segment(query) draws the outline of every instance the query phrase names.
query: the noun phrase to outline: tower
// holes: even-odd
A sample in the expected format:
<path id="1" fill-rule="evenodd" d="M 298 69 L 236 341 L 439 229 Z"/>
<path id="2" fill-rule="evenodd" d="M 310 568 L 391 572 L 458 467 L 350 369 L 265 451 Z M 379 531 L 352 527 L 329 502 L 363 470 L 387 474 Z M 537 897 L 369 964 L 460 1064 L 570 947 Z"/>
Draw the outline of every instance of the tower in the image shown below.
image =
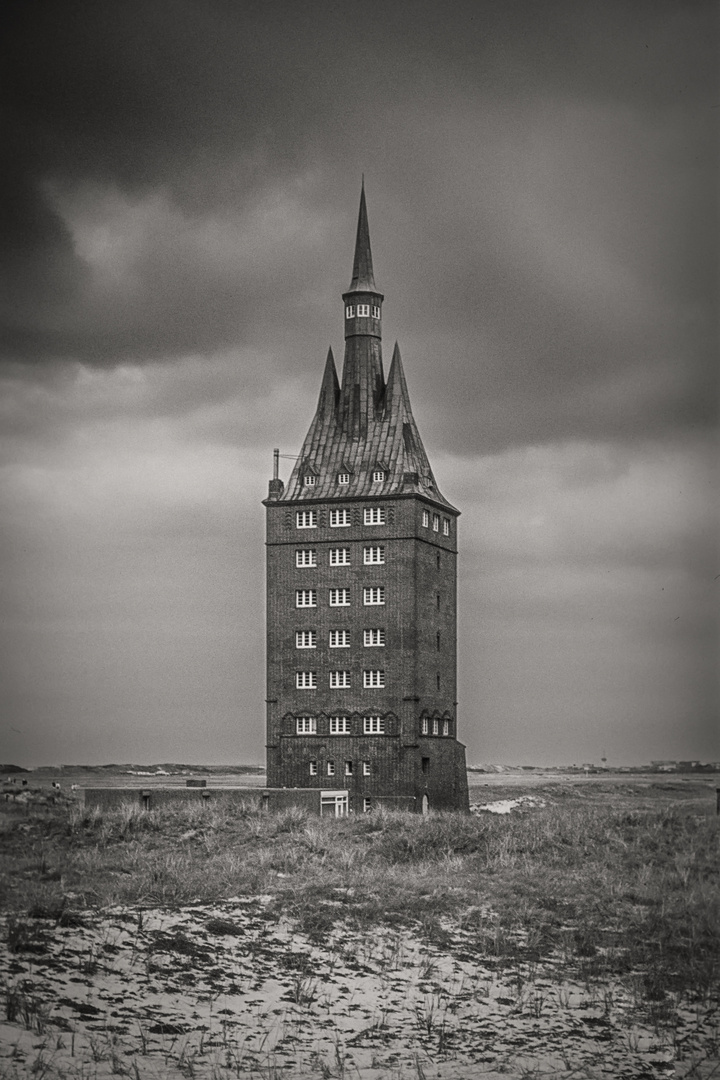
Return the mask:
<path id="1" fill-rule="evenodd" d="M 457 740 L 456 633 L 457 510 L 440 494 L 413 416 L 397 343 L 386 382 L 383 372 L 381 337 L 383 295 L 375 286 L 364 187 L 361 194 L 351 285 L 343 295 L 345 344 L 342 384 L 338 380 L 332 349 L 328 353 L 316 412 L 286 487 L 275 473 L 265 503 L 267 513 L 267 785 L 348 792 L 349 810 L 361 813 L 381 804 L 415 809 L 468 809 L 464 746 Z"/>

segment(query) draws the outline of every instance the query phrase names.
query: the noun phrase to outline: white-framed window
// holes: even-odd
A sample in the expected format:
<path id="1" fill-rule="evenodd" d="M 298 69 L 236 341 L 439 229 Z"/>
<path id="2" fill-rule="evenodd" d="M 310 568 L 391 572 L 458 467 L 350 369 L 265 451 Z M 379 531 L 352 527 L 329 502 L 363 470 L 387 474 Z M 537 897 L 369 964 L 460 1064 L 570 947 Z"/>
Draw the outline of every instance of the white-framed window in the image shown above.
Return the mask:
<path id="1" fill-rule="evenodd" d="M 385 723 L 384 718 L 377 716 L 367 716 L 363 718 L 363 730 L 364 734 L 385 734 Z"/>
<path id="2" fill-rule="evenodd" d="M 334 760 L 327 760 L 327 766 L 326 770 L 328 776 L 335 776 L 335 764 Z"/>
<path id="3" fill-rule="evenodd" d="M 316 485 L 316 479 L 315 475 L 311 474 L 306 474 L 303 481 L 304 485 L 310 487 Z"/>
<path id="4" fill-rule="evenodd" d="M 357 304 L 357 317 L 369 317 L 370 313 L 370 304 Z"/>
<path id="5" fill-rule="evenodd" d="M 427 717 L 423 717 L 421 725 L 421 733 L 426 736 L 429 732 L 429 721 Z"/>
<path id="6" fill-rule="evenodd" d="M 313 549 L 298 549 L 296 552 L 296 567 L 312 567 L 317 566 L 317 552 Z"/>
<path id="7" fill-rule="evenodd" d="M 313 528 L 317 527 L 317 512 L 314 510 L 304 510 L 296 512 L 296 524 L 297 528 Z"/>
<path id="8" fill-rule="evenodd" d="M 300 735 L 303 734 L 317 734 L 317 719 L 314 717 L 305 716 L 305 717 L 296 717 L 296 733 Z"/>
<path id="9" fill-rule="evenodd" d="M 385 546 L 371 546 L 363 548 L 363 560 L 365 565 L 376 564 L 385 564 Z"/>
<path id="10" fill-rule="evenodd" d="M 350 679 L 350 671 L 344 670 L 336 670 L 330 672 L 330 688 L 349 688 L 351 684 Z"/>
<path id="11" fill-rule="evenodd" d="M 337 476 L 337 483 L 340 485 L 349 485 L 351 477 L 349 472 L 340 472 Z"/>
<path id="12" fill-rule="evenodd" d="M 381 586 L 377 587 L 365 587 L 363 590 L 363 602 L 365 606 L 385 605 L 385 588 Z"/>
<path id="13" fill-rule="evenodd" d="M 443 535 L 449 536 L 450 532 L 450 524 L 449 519 L 443 517 Z"/>
<path id="14" fill-rule="evenodd" d="M 329 552 L 329 562 L 331 566 L 346 565 L 350 565 L 350 548 L 331 548 Z"/>
<path id="15" fill-rule="evenodd" d="M 443 736 L 449 736 L 450 732 L 449 725 L 449 721 L 444 719 L 442 727 L 442 732 Z"/>
<path id="16" fill-rule="evenodd" d="M 385 632 L 384 628 L 372 628 L 363 630 L 363 643 L 365 647 L 385 647 Z"/>
<path id="17" fill-rule="evenodd" d="M 311 760 L 309 763 L 309 774 L 312 776 L 317 776 L 318 772 L 317 760 Z"/>
<path id="18" fill-rule="evenodd" d="M 364 509 L 364 525 L 371 525 L 386 524 L 386 513 L 385 508 L 379 507 L 370 507 Z"/>
<path id="19" fill-rule="evenodd" d="M 317 686 L 317 676 L 315 671 L 298 671 L 296 674 L 296 687 L 300 689 L 315 689 Z"/>
<path id="20" fill-rule="evenodd" d="M 329 633 L 329 648 L 350 648 L 350 635 L 348 630 L 331 630 Z"/>
<path id="21" fill-rule="evenodd" d="M 384 482 L 385 478 L 385 472 L 379 469 L 373 470 L 373 476 L 372 478 L 374 483 Z"/>
<path id="22" fill-rule="evenodd" d="M 372 805 L 370 797 L 363 797 L 363 813 L 367 813 L 371 811 Z"/>
<path id="23" fill-rule="evenodd" d="M 351 523 L 349 510 L 345 509 L 337 509 L 333 510 L 330 510 L 330 527 L 341 527 L 350 526 Z"/>
<path id="24" fill-rule="evenodd" d="M 422 526 L 426 528 L 429 527 L 429 512 L 423 509 L 422 516 Z"/>
<path id="25" fill-rule="evenodd" d="M 362 766 L 362 772 L 363 776 L 371 776 L 371 766 L 369 761 L 363 761 Z"/>
<path id="26" fill-rule="evenodd" d="M 316 632 L 312 630 L 306 631 L 296 631 L 296 649 L 312 649 L 317 647 L 317 637 Z"/>
<path id="27" fill-rule="evenodd" d="M 345 716 L 331 716 L 329 719 L 329 733 L 332 735 L 350 734 L 350 729 L 349 718 Z"/>
<path id="28" fill-rule="evenodd" d="M 346 308 L 346 318 L 350 318 L 354 317 L 354 306 L 352 305 L 347 305 Z"/>
<path id="29" fill-rule="evenodd" d="M 305 607 L 317 607 L 317 591 L 313 589 L 302 589 L 300 590 L 296 590 L 296 607 L 300 608 Z"/>
<path id="30" fill-rule="evenodd" d="M 432 520 L 432 528 L 434 532 L 438 532 L 439 528 L 440 520 L 439 515 L 433 513 Z"/>
<path id="31" fill-rule="evenodd" d="M 432 734 L 434 735 L 438 735 L 439 733 L 439 720 L 435 719 L 432 724 Z"/>
<path id="32" fill-rule="evenodd" d="M 337 589 L 329 589 L 329 602 L 330 606 L 350 606 L 350 590 L 345 588 L 341 588 Z"/>
<path id="33" fill-rule="evenodd" d="M 353 776 L 353 764 L 352 760 L 345 760 L 345 776 Z"/>
<path id="34" fill-rule="evenodd" d="M 385 685 L 385 670 L 373 669 L 372 670 L 363 670 L 363 684 L 365 688 L 383 688 Z"/>
<path id="35" fill-rule="evenodd" d="M 375 305 L 373 307 L 373 318 L 379 319 L 381 315 L 381 310 L 379 306 Z"/>

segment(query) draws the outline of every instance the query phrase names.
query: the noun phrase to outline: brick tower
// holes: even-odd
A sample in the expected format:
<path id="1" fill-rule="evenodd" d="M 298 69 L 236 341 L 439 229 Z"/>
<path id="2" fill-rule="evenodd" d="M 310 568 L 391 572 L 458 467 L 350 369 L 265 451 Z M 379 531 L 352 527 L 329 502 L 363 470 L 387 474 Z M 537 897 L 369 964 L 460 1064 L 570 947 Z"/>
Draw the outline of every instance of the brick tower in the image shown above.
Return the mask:
<path id="1" fill-rule="evenodd" d="M 317 409 L 286 488 L 275 472 L 265 504 L 267 511 L 267 784 L 275 788 L 320 788 L 344 810 L 344 790 L 350 811 L 362 812 L 383 804 L 425 812 L 428 808 L 465 810 L 468 806 L 464 745 L 457 741 L 456 696 L 456 605 L 457 511 L 439 492 L 413 416 L 397 343 L 386 382 L 380 345 L 383 296 L 374 281 L 364 189 L 361 196 L 351 285 L 343 295 L 345 344 L 342 386 L 338 380 L 332 350 L 328 353 Z"/>

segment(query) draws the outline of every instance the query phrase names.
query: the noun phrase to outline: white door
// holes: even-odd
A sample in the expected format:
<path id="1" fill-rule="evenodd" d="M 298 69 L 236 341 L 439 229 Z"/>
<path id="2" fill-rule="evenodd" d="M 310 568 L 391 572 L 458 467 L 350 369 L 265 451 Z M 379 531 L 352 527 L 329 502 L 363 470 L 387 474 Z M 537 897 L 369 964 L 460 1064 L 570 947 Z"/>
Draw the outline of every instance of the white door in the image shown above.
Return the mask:
<path id="1" fill-rule="evenodd" d="M 348 791 L 321 791 L 321 816 L 333 816 L 338 817 L 347 816 L 348 812 Z"/>

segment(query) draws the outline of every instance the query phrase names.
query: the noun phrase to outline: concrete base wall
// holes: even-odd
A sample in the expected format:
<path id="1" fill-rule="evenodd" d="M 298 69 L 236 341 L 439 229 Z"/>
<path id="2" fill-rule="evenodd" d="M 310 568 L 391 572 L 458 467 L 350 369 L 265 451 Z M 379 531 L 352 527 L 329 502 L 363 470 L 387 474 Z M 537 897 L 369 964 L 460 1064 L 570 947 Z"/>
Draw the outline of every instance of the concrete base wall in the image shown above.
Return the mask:
<path id="1" fill-rule="evenodd" d="M 213 788 L 181 787 L 152 787 L 148 788 L 133 787 L 113 788 L 86 788 L 82 790 L 86 809 L 108 809 L 126 805 L 135 805 L 142 809 L 157 809 L 163 807 L 184 805 L 190 803 L 222 803 L 237 806 L 262 808 L 264 788 L 235 788 L 217 787 Z"/>
<path id="2" fill-rule="evenodd" d="M 265 809 L 276 812 L 295 806 L 319 815 L 321 811 L 321 800 L 324 789 L 313 788 L 162 787 L 154 786 L 149 788 L 135 787 L 113 788 L 109 787 L 81 789 L 85 808 L 105 810 L 127 805 L 149 810 L 186 805 L 192 803 L 197 804 L 234 806 L 240 809 Z M 420 796 L 402 795 L 372 795 L 372 807 L 418 812 L 422 811 L 422 793 Z M 430 809 L 449 808 L 441 806 L 430 801 Z M 351 808 L 355 814 L 361 812 L 362 807 L 353 807 L 351 802 Z"/>
<path id="3" fill-rule="evenodd" d="M 112 809 L 126 804 L 149 810 L 184 805 L 189 803 L 215 805 L 221 804 L 241 808 L 266 809 L 277 811 L 297 806 L 319 815 L 321 810 L 321 789 L 286 789 L 219 787 L 159 787 L 85 788 L 82 792 L 86 809 Z"/>

